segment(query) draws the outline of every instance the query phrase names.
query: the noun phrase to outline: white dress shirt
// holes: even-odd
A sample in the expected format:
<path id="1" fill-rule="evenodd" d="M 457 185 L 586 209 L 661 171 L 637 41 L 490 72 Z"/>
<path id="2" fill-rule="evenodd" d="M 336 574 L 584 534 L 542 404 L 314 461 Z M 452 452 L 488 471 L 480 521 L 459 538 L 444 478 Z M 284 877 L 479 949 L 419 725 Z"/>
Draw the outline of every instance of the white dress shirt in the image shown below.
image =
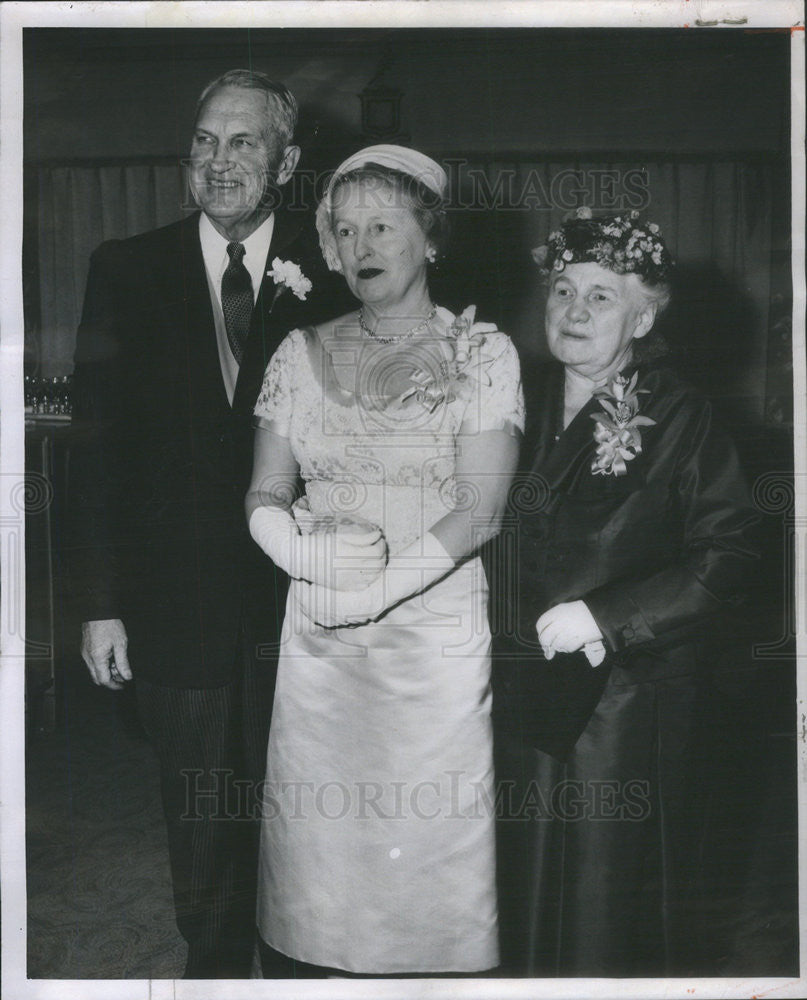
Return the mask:
<path id="1" fill-rule="evenodd" d="M 227 251 L 229 240 L 218 232 L 203 212 L 200 216 L 199 229 L 200 241 L 213 311 L 219 357 L 224 384 L 230 404 L 232 404 L 239 367 L 230 347 L 227 335 L 221 300 L 221 283 L 223 275 L 230 261 Z M 274 227 L 273 213 L 249 236 L 241 241 L 245 249 L 243 262 L 251 278 L 253 289 L 253 300 L 257 298 L 267 266 L 267 260 Z"/>

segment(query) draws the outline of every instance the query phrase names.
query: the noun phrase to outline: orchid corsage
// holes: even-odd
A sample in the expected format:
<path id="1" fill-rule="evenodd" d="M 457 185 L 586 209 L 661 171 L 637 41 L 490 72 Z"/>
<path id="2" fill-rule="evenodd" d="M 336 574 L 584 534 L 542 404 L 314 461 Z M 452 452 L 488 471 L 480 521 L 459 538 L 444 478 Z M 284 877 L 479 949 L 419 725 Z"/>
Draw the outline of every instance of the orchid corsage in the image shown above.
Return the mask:
<path id="1" fill-rule="evenodd" d="M 474 323 L 476 306 L 472 304 L 453 320 L 446 333 L 452 352 L 452 358 L 441 361 L 434 370 L 416 369 L 411 376 L 411 387 L 402 394 L 401 403 L 413 397 L 432 414 L 442 403 L 450 403 L 476 383 L 488 386 L 491 382 L 487 369 L 496 358 L 485 353 L 486 334 L 498 330 L 494 324 Z"/>
<path id="2" fill-rule="evenodd" d="M 267 273 L 273 280 L 276 286 L 274 301 L 287 287 L 299 300 L 305 300 L 308 294 L 312 289 L 312 283 L 303 273 L 299 265 L 292 261 L 285 261 L 276 256 L 272 262 L 272 267 Z"/>
<path id="3" fill-rule="evenodd" d="M 627 462 L 632 461 L 642 450 L 641 427 L 654 425 L 656 421 L 639 413 L 639 395 L 650 390 L 636 389 L 639 372 L 635 372 L 630 380 L 618 373 L 611 382 L 610 390 L 605 387 L 594 394 L 603 407 L 604 412 L 598 412 L 590 415 L 595 422 L 594 439 L 597 445 L 596 454 L 591 467 L 592 474 L 621 476 L 627 474 Z"/>

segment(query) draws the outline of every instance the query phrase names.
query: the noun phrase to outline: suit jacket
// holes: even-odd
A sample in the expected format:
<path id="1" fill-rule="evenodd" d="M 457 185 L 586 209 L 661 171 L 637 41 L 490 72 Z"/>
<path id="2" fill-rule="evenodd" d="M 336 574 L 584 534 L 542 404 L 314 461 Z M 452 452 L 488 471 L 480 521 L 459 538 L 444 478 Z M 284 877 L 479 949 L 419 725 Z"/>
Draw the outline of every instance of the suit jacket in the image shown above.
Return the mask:
<path id="1" fill-rule="evenodd" d="M 286 580 L 249 538 L 243 507 L 252 461 L 252 410 L 268 360 L 288 329 L 334 316 L 347 305 L 344 283 L 325 271 L 309 219 L 280 211 L 276 215 L 268 261 L 277 256 L 298 262 L 315 287 L 304 302 L 287 290 L 276 297 L 273 279 L 265 277 L 258 296 L 231 407 L 226 396 L 219 360 L 214 320 L 198 232 L 199 213 L 177 223 L 129 239 L 104 242 L 92 256 L 76 353 L 75 390 L 76 446 L 71 457 L 73 562 L 81 620 L 122 618 L 129 634 L 129 657 L 136 674 L 169 686 L 208 687 L 221 685 L 231 679 L 240 631 L 248 627 L 251 643 L 276 645 L 282 616 Z"/>
<path id="2" fill-rule="evenodd" d="M 592 474 L 591 467 L 595 452 L 593 413 L 603 408 L 592 399 L 562 431 L 564 371 L 561 365 L 551 363 L 524 381 L 531 389 L 521 469 L 513 485 L 507 525 L 498 543 L 510 552 L 509 564 L 499 560 L 492 578 L 511 582 L 497 593 L 495 630 L 498 650 L 497 693 L 506 724 L 517 726 L 532 744 L 562 757 L 570 750 L 597 704 L 606 683 L 625 685 L 696 672 L 705 660 L 708 643 L 717 640 L 740 602 L 757 560 L 754 537 L 757 520 L 733 444 L 715 424 L 710 405 L 670 371 L 659 367 L 640 370 L 641 412 L 657 422 L 642 429 L 643 450 L 620 476 Z M 580 652 L 544 661 L 534 627 L 539 616 L 553 605 L 580 599 L 586 602 L 604 636 L 607 654 L 604 664 L 593 670 Z"/>

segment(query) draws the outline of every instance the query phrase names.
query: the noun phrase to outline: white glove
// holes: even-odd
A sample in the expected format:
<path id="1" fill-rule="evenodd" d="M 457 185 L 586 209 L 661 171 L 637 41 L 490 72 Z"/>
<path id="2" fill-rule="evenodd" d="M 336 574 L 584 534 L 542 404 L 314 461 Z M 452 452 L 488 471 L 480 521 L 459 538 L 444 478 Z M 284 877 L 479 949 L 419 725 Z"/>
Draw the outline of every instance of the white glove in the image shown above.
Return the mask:
<path id="1" fill-rule="evenodd" d="M 601 639 L 596 641 L 586 643 L 583 647 L 583 651 L 591 667 L 597 667 L 604 661 L 606 653 L 605 645 Z"/>
<path id="2" fill-rule="evenodd" d="M 455 562 L 432 532 L 427 533 L 390 559 L 385 571 L 367 589 L 356 591 L 338 591 L 320 586 L 296 585 L 292 592 L 304 615 L 319 625 L 330 628 L 348 625 L 358 625 L 379 618 L 383 612 L 407 598 L 422 591 L 452 570 Z"/>
<path id="3" fill-rule="evenodd" d="M 386 564 L 387 548 L 380 528 L 370 525 L 335 521 L 308 533 L 301 533 L 295 520 L 287 510 L 273 505 L 255 508 L 250 518 L 249 529 L 252 537 L 267 555 L 292 578 L 336 589 L 353 589 L 365 586 L 378 577 Z"/>
<path id="4" fill-rule="evenodd" d="M 597 666 L 604 658 L 605 648 L 603 642 L 603 636 L 587 605 L 582 600 L 560 604 L 548 610 L 537 621 L 536 628 L 542 648 L 547 659 L 552 659 L 556 652 L 571 653 L 582 648 L 592 666 Z"/>

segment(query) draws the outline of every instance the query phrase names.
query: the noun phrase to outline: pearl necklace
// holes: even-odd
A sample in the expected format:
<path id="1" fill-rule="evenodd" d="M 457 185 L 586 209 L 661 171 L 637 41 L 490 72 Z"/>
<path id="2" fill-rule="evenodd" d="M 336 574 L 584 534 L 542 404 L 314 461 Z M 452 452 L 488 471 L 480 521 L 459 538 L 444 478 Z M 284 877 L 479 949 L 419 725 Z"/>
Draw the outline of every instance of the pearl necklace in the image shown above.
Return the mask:
<path id="1" fill-rule="evenodd" d="M 364 318 L 363 307 L 359 310 L 358 320 L 360 328 L 362 332 L 378 343 L 387 345 L 404 341 L 409 339 L 428 326 L 435 316 L 437 311 L 436 306 L 433 306 L 429 314 L 425 317 L 417 324 L 409 330 L 399 335 L 387 337 L 380 336 L 368 326 Z"/>

